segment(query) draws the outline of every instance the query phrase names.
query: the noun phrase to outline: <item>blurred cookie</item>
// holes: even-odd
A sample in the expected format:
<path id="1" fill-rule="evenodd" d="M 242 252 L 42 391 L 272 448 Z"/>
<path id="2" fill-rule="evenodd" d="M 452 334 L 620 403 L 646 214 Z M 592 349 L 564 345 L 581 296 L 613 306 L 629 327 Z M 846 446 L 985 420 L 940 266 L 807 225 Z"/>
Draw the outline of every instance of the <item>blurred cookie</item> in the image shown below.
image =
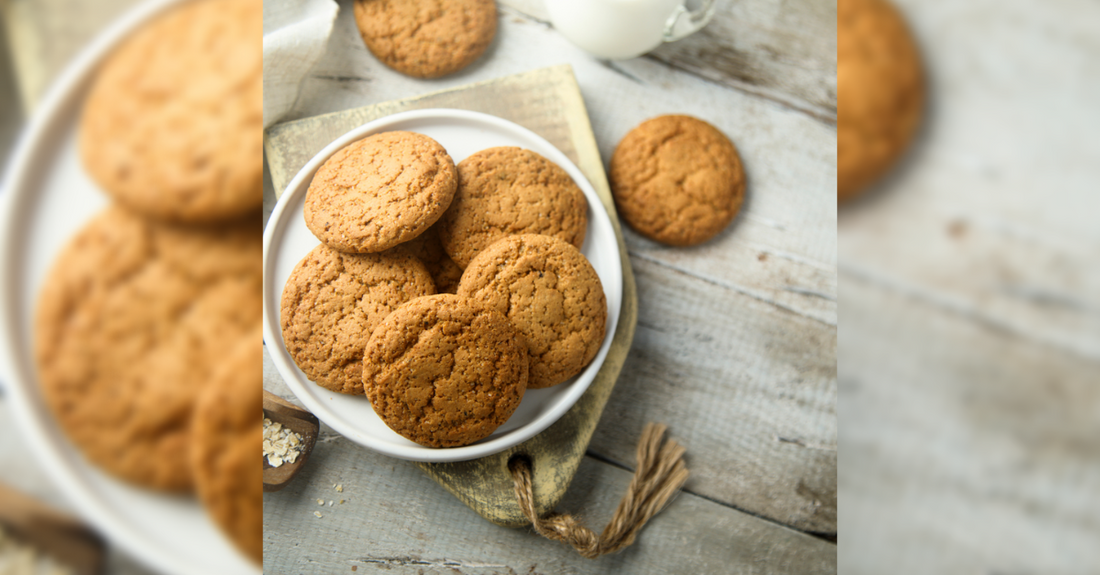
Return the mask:
<path id="1" fill-rule="evenodd" d="M 705 242 L 719 233 L 734 219 L 742 204 L 745 191 L 745 176 L 737 150 L 727 137 L 707 122 L 689 116 L 667 115 L 647 120 L 629 132 L 618 144 L 611 158 L 609 180 L 618 212 L 634 230 L 651 239 L 674 246 L 691 246 Z"/>
<path id="2" fill-rule="evenodd" d="M 455 72 L 465 67 L 480 57 L 493 40 L 497 26 L 497 12 L 494 0 L 355 0 L 354 12 L 357 25 L 366 46 L 384 64 L 402 73 L 419 78 L 435 78 Z"/>
<path id="3" fill-rule="evenodd" d="M 193 424 L 193 436 L 190 453 L 199 498 L 214 520 L 244 553 L 258 563 L 262 560 L 263 505 L 262 492 L 262 467 L 257 460 L 257 454 L 262 453 L 262 434 L 263 348 L 261 331 L 258 326 L 234 346 L 229 358 L 220 366 L 198 399 Z"/>
<path id="4" fill-rule="evenodd" d="M 363 387 L 376 413 L 395 432 L 419 444 L 432 447 L 455 447 L 470 444 L 489 435 L 509 418 L 521 401 L 526 388 L 528 371 L 526 346 L 513 325 L 501 314 L 454 295 L 442 294 L 410 301 L 386 318 L 371 335 L 364 358 Z"/>
<path id="5" fill-rule="evenodd" d="M 261 322 L 262 230 L 258 217 L 222 228 L 197 228 L 154 223 L 115 207 L 103 212 L 83 228 L 60 253 L 41 290 L 35 323 L 35 346 L 38 374 L 47 403 L 65 432 L 89 460 L 124 480 L 156 489 L 185 492 L 193 487 L 192 470 L 187 456 L 194 402 L 237 340 Z"/>
<path id="6" fill-rule="evenodd" d="M 523 335 L 529 349 L 530 373 L 528 389 L 543 388 L 561 383 L 580 372 L 596 355 L 604 339 L 607 316 L 606 298 L 598 275 L 583 254 L 570 244 L 554 237 L 538 235 L 507 236 L 479 254 L 464 272 L 457 293 L 505 314 Z"/>
<path id="7" fill-rule="evenodd" d="M 460 162 L 458 166 L 459 187 L 454 200 L 440 222 L 440 238 L 447 253 L 460 267 L 465 268 L 480 251 L 507 235 L 538 234 L 555 236 L 579 248 L 583 245 L 587 226 L 587 202 L 582 191 L 564 169 L 534 152 L 516 147 L 498 147 L 479 151 Z"/>
<path id="8" fill-rule="evenodd" d="M 439 238 L 438 231 L 439 224 L 437 223 L 415 238 L 392 249 L 413 255 L 423 262 L 434 281 L 437 293 L 455 293 L 461 276 L 462 270 L 446 253 Z"/>
<path id="9" fill-rule="evenodd" d="M 304 208 L 306 225 L 321 242 L 339 251 L 361 253 L 380 252 L 415 238 L 437 221 L 451 203 L 457 186 L 455 166 L 444 148 L 433 139 L 417 133 L 396 131 L 376 134 L 350 144 L 337 152 L 319 168 L 308 188 Z"/>
<path id="10" fill-rule="evenodd" d="M 854 197 L 887 172 L 908 146 L 920 123 L 924 99 L 924 83 L 920 57 L 913 39 L 902 17 L 892 4 L 885 0 L 840 0 L 838 4 L 837 51 L 838 114 L 837 137 L 837 192 L 839 202 Z"/>
<path id="11" fill-rule="evenodd" d="M 96 76 L 80 120 L 79 143 L 83 162 L 90 175 L 108 194 L 135 211 L 159 220 L 201 223 L 230 220 L 259 209 L 262 203 L 262 49 L 257 39 L 262 35 L 262 0 L 198 0 L 171 8 L 122 42 L 107 59 Z"/>
<path id="12" fill-rule="evenodd" d="M 370 254 L 350 254 L 336 251 L 322 244 L 315 248 L 297 264 L 286 284 L 282 295 L 280 319 L 284 344 L 297 365 L 310 380 L 332 391 L 350 394 L 362 394 L 362 360 L 367 341 L 375 327 L 398 306 L 414 298 L 435 293 L 434 284 L 423 263 L 411 255 L 386 253 Z"/>

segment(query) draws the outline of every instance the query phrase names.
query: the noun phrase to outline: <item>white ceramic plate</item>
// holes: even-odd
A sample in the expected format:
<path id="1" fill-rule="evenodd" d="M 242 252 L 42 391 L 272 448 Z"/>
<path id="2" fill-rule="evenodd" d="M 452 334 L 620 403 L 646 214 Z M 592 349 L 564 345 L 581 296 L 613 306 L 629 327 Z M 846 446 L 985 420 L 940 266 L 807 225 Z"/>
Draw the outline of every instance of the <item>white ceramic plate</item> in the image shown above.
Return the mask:
<path id="1" fill-rule="evenodd" d="M 364 446 L 397 458 L 435 462 L 470 460 L 502 451 L 534 436 L 562 416 L 588 388 L 606 357 L 619 317 L 622 281 L 620 255 L 611 222 L 592 186 L 574 164 L 547 141 L 523 127 L 494 116 L 462 110 L 436 109 L 398 113 L 369 123 L 347 133 L 320 152 L 292 180 L 276 206 L 266 227 L 264 242 L 264 338 L 275 365 L 291 389 L 307 408 L 339 433 Z M 584 192 L 588 203 L 588 229 L 582 250 L 600 277 L 609 304 L 606 337 L 594 361 L 577 377 L 554 387 L 527 391 L 519 407 L 509 420 L 488 437 L 472 445 L 455 448 L 434 449 L 418 445 L 394 433 L 378 418 L 366 397 L 334 393 L 311 382 L 295 364 L 282 343 L 279 312 L 282 290 L 295 265 L 319 242 L 306 227 L 303 216 L 304 195 L 315 172 L 332 154 L 350 143 L 375 133 L 396 130 L 423 133 L 443 145 L 456 163 L 475 152 L 495 146 L 519 146 L 536 152 L 565 169 Z"/>
<path id="2" fill-rule="evenodd" d="M 235 550 L 194 498 L 159 495 L 118 481 L 87 463 L 56 425 L 38 389 L 32 354 L 32 318 L 43 279 L 61 248 L 88 220 L 108 204 L 107 198 L 84 172 L 76 148 L 76 129 L 79 111 L 95 67 L 110 49 L 136 27 L 177 0 L 152 0 L 129 12 L 98 38 L 61 75 L 33 117 L 11 161 L 0 197 L 0 373 L 22 434 L 1 441 L 25 441 L 80 515 L 109 539 L 150 568 L 164 574 L 258 574 L 261 569 Z"/>

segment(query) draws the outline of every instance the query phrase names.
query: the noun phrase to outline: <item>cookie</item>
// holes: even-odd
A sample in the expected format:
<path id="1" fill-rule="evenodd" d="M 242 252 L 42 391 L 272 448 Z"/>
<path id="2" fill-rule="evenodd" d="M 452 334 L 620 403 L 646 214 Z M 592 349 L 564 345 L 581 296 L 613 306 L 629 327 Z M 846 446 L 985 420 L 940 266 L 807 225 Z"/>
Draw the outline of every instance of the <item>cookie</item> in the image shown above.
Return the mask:
<path id="1" fill-rule="evenodd" d="M 257 40 L 262 34 L 262 0 L 201 0 L 170 9 L 125 40 L 107 59 L 95 78 L 80 119 L 79 144 L 84 167 L 105 192 L 134 211 L 159 220 L 200 223 L 231 220 L 262 207 L 262 50 Z"/>
<path id="2" fill-rule="evenodd" d="M 619 213 L 635 231 L 651 239 L 673 246 L 691 246 L 705 242 L 717 235 L 734 219 L 741 207 L 745 191 L 745 178 L 741 161 L 735 147 L 725 135 L 709 123 L 689 116 L 667 115 L 649 119 L 633 129 L 618 144 L 611 159 L 609 176 L 613 197 Z"/>
<path id="3" fill-rule="evenodd" d="M 261 323 L 262 230 L 259 218 L 252 217 L 227 227 L 202 228 L 153 223 L 114 206 L 93 219 L 64 247 L 47 276 L 38 301 L 35 322 L 35 358 L 45 400 L 62 428 L 87 459 L 118 477 L 141 486 L 170 491 L 189 491 L 194 484 L 187 454 L 195 400 L 237 340 Z"/>
<path id="4" fill-rule="evenodd" d="M 423 263 L 409 254 L 350 254 L 336 251 L 322 244 L 315 248 L 298 263 L 285 285 L 281 300 L 280 319 L 285 347 L 297 365 L 310 380 L 332 391 L 349 394 L 362 394 L 362 365 L 363 351 L 372 331 L 395 309 L 410 299 L 435 293 L 434 284 Z"/>
<path id="5" fill-rule="evenodd" d="M 465 269 L 479 252 L 507 235 L 538 234 L 555 236 L 579 248 L 583 245 L 587 226 L 587 202 L 581 190 L 564 169 L 534 152 L 516 147 L 498 147 L 479 151 L 460 162 L 458 166 L 459 185 L 454 201 L 440 221 L 440 238 L 447 253 L 461 268 Z"/>
<path id="6" fill-rule="evenodd" d="M 380 252 L 417 237 L 438 220 L 451 203 L 457 186 L 456 167 L 444 148 L 434 140 L 421 134 L 400 131 L 379 133 L 350 144 L 337 152 L 322 165 L 309 185 L 304 206 L 304 215 L 307 226 L 323 243 L 339 251 L 358 253 Z"/>
<path id="7" fill-rule="evenodd" d="M 497 12 L 494 0 L 356 0 L 354 7 L 355 20 L 366 47 L 384 64 L 402 73 L 419 78 L 434 78 L 450 74 L 466 67 L 482 55 L 494 38 L 497 26 Z"/>
<path id="8" fill-rule="evenodd" d="M 434 281 L 436 288 L 436 293 L 455 293 L 463 270 L 446 254 L 438 235 L 438 222 L 419 236 L 410 241 L 395 247 L 390 251 L 398 251 L 411 254 L 423 262 Z"/>
<path id="9" fill-rule="evenodd" d="M 838 3 L 837 54 L 838 114 L 837 135 L 837 201 L 843 201 L 856 196 L 885 174 L 907 148 L 920 123 L 924 101 L 924 83 L 920 57 L 913 39 L 902 17 L 892 4 L 885 0 L 842 0 Z"/>
<path id="10" fill-rule="evenodd" d="M 263 357 L 262 334 L 258 327 L 241 338 L 226 361 L 220 366 L 198 399 L 194 414 L 190 460 L 194 470 L 198 497 L 213 519 L 241 551 L 258 563 L 262 562 L 263 509 L 262 486 L 262 467 L 256 459 L 262 450 L 262 425 Z"/>
<path id="11" fill-rule="evenodd" d="M 506 237 L 481 252 L 464 272 L 457 293 L 505 314 L 523 335 L 528 345 L 530 368 L 528 388 L 545 388 L 561 383 L 580 372 L 595 357 L 604 339 L 607 316 L 606 298 L 598 275 L 583 254 L 569 243 L 550 236 L 522 235 Z"/>
<path id="12" fill-rule="evenodd" d="M 509 418 L 518 406 L 526 389 L 528 370 L 526 346 L 510 321 L 499 313 L 452 294 L 441 294 L 410 301 L 389 316 L 375 329 L 368 342 L 363 365 L 363 388 L 376 413 L 393 431 L 418 444 L 433 447 L 456 447 L 470 444 L 489 435 Z"/>

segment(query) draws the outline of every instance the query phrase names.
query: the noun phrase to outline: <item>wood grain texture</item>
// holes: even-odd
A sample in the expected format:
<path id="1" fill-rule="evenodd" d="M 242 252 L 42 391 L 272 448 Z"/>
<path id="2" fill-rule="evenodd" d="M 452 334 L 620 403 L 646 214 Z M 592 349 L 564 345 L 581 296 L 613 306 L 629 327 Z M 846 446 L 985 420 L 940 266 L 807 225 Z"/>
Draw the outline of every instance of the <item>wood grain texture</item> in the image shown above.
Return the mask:
<path id="1" fill-rule="evenodd" d="M 836 546 L 687 493 L 682 493 L 642 531 L 636 544 L 617 554 L 590 561 L 581 557 L 570 547 L 542 538 L 529 529 L 507 529 L 482 520 L 417 470 L 413 463 L 391 459 L 360 448 L 324 427 L 311 464 L 287 490 L 265 494 L 264 519 L 272 525 L 296 525 L 296 529 L 267 528 L 264 535 L 264 571 L 272 573 L 335 573 L 383 570 L 404 573 L 626 573 L 639 574 L 694 573 L 826 574 L 836 572 Z M 581 516 L 588 526 L 600 531 L 630 482 L 630 472 L 585 456 L 559 510 Z M 276 390 L 281 382 L 269 382 Z"/>
<path id="2" fill-rule="evenodd" d="M 1100 561 L 1100 373 L 1100 230 L 1097 224 L 1100 142 L 1094 136 L 1100 128 L 1100 5 L 1072 0 L 977 2 L 899 0 L 925 58 L 930 90 L 923 131 L 902 165 L 863 199 L 841 211 L 839 221 L 842 327 L 840 339 L 841 528 L 846 535 L 839 566 L 849 573 L 1093 573 Z"/>
<path id="3" fill-rule="evenodd" d="M 726 86 L 778 102 L 830 123 L 836 123 L 836 2 L 815 0 L 743 0 L 717 2 L 715 18 L 699 32 L 678 42 L 664 44 L 645 56 Z M 501 4 L 532 18 L 551 25 L 549 14 L 541 0 L 500 0 Z"/>
<path id="4" fill-rule="evenodd" d="M 691 113 L 716 125 L 738 145 L 748 178 L 747 200 L 741 216 L 711 243 L 685 250 L 663 247 L 624 229 L 628 252 L 635 269 L 648 265 L 668 284 L 660 289 L 674 299 L 682 293 L 701 293 L 693 311 L 666 305 L 644 322 L 680 328 L 670 336 L 642 328 L 625 368 L 626 372 L 604 417 L 590 447 L 592 456 L 633 466 L 631 453 L 643 422 L 661 417 L 688 448 L 688 463 L 694 474 L 687 489 L 706 498 L 811 532 L 835 533 L 835 424 L 824 423 L 835 416 L 835 375 L 821 363 L 836 339 L 835 127 L 797 109 L 705 79 L 647 57 L 607 65 L 579 51 L 541 21 L 504 6 L 497 38 L 484 58 L 456 76 L 428 82 L 407 78 L 380 65 L 365 49 L 346 13 L 337 19 L 327 52 L 307 79 L 290 119 L 360 107 L 366 102 L 400 99 L 565 62 L 570 64 L 580 86 L 601 158 L 609 158 L 619 138 L 644 119 L 663 113 Z M 704 336 L 734 343 L 706 347 L 657 376 L 631 377 L 632 365 L 657 352 L 662 364 L 693 346 L 683 331 L 697 322 Z M 817 342 L 804 356 L 782 353 L 759 358 L 756 367 L 743 366 L 759 328 L 778 335 L 770 342 Z M 726 418 L 725 411 L 750 412 L 743 427 L 759 425 L 748 437 L 723 437 L 708 430 L 709 418 Z M 708 449 L 705 478 L 694 469 L 695 441 Z M 736 319 L 743 314 L 758 314 L 758 322 L 742 326 Z M 681 382 L 673 402 L 668 381 Z M 636 401 L 629 394 L 650 395 L 648 404 Z M 812 410 L 809 423 L 794 421 Z M 665 410 L 667 400 L 680 406 Z"/>

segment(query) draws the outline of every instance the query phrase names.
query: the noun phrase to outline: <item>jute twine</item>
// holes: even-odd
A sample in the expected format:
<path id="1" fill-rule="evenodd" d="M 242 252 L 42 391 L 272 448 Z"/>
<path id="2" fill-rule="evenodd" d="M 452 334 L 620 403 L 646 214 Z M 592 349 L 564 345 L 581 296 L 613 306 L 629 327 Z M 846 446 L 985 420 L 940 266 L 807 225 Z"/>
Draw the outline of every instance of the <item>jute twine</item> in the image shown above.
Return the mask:
<path id="1" fill-rule="evenodd" d="M 610 521 L 600 535 L 582 525 L 570 515 L 553 513 L 541 518 L 536 513 L 532 488 L 530 463 L 526 458 L 516 457 L 509 461 L 509 468 L 514 479 L 515 491 L 520 507 L 537 532 L 545 537 L 570 544 L 584 557 L 594 559 L 602 555 L 616 552 L 632 544 L 637 533 L 653 515 L 659 512 L 668 501 L 683 485 L 689 474 L 682 459 L 685 448 L 671 440 L 661 445 L 666 425 L 650 423 L 645 428 L 637 449 L 637 468 L 627 491 Z"/>

